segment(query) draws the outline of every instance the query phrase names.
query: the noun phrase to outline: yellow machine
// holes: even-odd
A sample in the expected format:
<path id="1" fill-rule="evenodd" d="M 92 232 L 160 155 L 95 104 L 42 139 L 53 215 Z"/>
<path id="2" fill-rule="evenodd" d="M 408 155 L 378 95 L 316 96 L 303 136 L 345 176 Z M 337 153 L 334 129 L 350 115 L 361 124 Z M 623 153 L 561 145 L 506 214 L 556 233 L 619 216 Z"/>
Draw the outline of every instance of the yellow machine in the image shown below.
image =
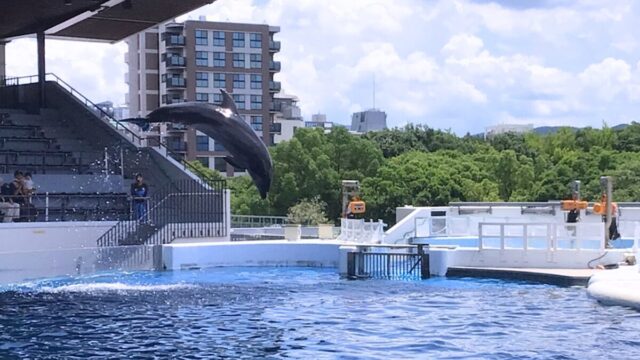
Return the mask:
<path id="1" fill-rule="evenodd" d="M 359 182 L 355 180 L 342 180 L 342 200 L 343 218 L 351 218 L 360 215 L 364 214 L 366 210 L 366 206 L 365 202 L 360 199 L 359 195 L 360 189 Z"/>
<path id="2" fill-rule="evenodd" d="M 348 211 L 352 214 L 362 214 L 366 212 L 366 205 L 364 201 L 360 201 L 358 197 L 354 197 L 354 198 L 348 205 Z"/>

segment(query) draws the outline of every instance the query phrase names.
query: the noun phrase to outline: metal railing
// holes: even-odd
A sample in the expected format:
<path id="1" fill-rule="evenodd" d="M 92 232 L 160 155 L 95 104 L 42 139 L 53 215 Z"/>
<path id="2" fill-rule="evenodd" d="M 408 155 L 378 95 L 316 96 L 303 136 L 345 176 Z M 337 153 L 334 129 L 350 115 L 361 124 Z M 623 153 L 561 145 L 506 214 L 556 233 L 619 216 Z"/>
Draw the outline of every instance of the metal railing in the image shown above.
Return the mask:
<path id="1" fill-rule="evenodd" d="M 231 228 L 260 228 L 274 226 L 279 226 L 289 224 L 287 216 L 273 216 L 251 215 L 231 215 Z"/>
<path id="2" fill-rule="evenodd" d="M 487 223 L 479 223 L 478 248 L 482 250 L 487 249 L 504 249 L 557 251 L 558 249 L 565 250 L 605 250 L 604 234 L 605 228 L 604 223 L 574 223 L 570 224 L 548 223 Z"/>
<path id="3" fill-rule="evenodd" d="M 108 194 L 85 194 L 38 193 L 29 195 L 0 196 L 0 222 L 49 222 L 72 221 L 120 221 L 130 218 L 129 195 L 120 193 Z M 12 207 L 5 204 L 18 204 Z"/>
<path id="4" fill-rule="evenodd" d="M 430 277 L 429 264 L 429 255 L 424 250 L 424 246 L 408 246 L 403 249 L 397 247 L 390 249 L 377 248 L 375 252 L 368 251 L 369 249 L 360 249 L 360 251 L 350 252 L 347 255 L 347 277 L 354 279 L 368 278 L 389 279 L 409 279 L 414 278 L 425 279 Z"/>
<path id="5" fill-rule="evenodd" d="M 55 82 L 72 95 L 76 100 L 80 101 L 83 105 L 116 130 L 138 147 L 142 147 L 145 143 L 146 138 L 142 137 L 133 131 L 127 126 L 115 118 L 101 107 L 94 103 L 66 82 L 53 73 L 45 73 L 46 79 Z M 153 146 L 161 149 L 160 154 L 170 157 L 182 165 L 183 169 L 190 171 L 198 175 L 198 171 L 195 167 L 184 160 L 181 155 L 177 154 L 169 149 L 163 143 L 158 143 Z M 0 87 L 9 86 L 26 85 L 38 82 L 38 75 L 5 78 L 4 84 L 0 84 Z"/>
<path id="6" fill-rule="evenodd" d="M 121 221 L 109 230 L 97 240 L 97 244 L 102 247 L 129 245 L 157 245 L 169 243 L 177 238 L 227 237 L 227 198 L 226 181 L 222 180 L 210 181 L 206 187 L 196 180 L 183 180 L 170 184 L 141 203 L 147 212 L 137 219 Z"/>
<path id="7" fill-rule="evenodd" d="M 364 219 L 346 219 L 342 218 L 341 220 L 340 235 L 338 236 L 338 240 L 349 242 L 372 244 L 380 243 L 384 238 L 384 229 L 385 225 L 382 220 L 366 222 Z"/>
<path id="8" fill-rule="evenodd" d="M 471 221 L 470 217 L 438 216 L 430 216 L 426 217 L 415 217 L 415 237 L 451 236 L 467 236 L 472 235 L 471 230 Z"/>
<path id="9" fill-rule="evenodd" d="M 267 227 L 249 227 L 241 228 L 239 227 L 231 228 L 231 240 L 234 241 L 257 240 L 281 240 L 286 238 L 286 225 L 279 225 L 275 224 Z M 336 239 L 339 234 L 339 228 L 328 225 L 323 226 L 299 226 L 300 231 L 299 234 L 300 239 L 322 239 L 326 240 L 331 239 Z"/>

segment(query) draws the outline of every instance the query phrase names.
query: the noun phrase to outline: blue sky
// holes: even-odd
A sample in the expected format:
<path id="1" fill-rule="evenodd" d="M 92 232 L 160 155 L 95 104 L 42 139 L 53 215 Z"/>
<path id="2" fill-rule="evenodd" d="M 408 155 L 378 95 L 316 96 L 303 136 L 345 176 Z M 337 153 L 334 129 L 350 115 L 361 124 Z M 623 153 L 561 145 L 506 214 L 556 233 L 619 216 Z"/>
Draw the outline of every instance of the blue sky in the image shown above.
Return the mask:
<path id="1" fill-rule="evenodd" d="M 407 123 L 422 123 L 436 128 L 451 129 L 459 134 L 481 132 L 485 126 L 502 123 L 532 123 L 537 126 L 550 125 L 601 126 L 604 120 L 610 125 L 639 120 L 640 96 L 640 36 L 636 26 L 640 23 L 640 2 L 629 0 L 601 1 L 586 0 L 582 1 L 390 0 L 219 0 L 180 19 L 207 16 L 207 20 L 264 23 L 282 27 L 276 39 L 282 41 L 282 51 L 276 57 L 282 64 L 282 72 L 277 76 L 286 92 L 297 95 L 305 117 L 318 112 L 326 113 L 329 120 L 348 124 L 352 112 L 372 107 L 372 81 L 375 74 L 377 89 L 376 106 L 387 112 L 389 126 L 402 126 Z M 122 44 L 111 45 L 50 41 L 48 47 L 48 67 L 97 101 L 108 99 L 121 104 L 127 90 L 124 81 L 125 66 L 123 60 L 126 46 Z M 32 38 L 9 43 L 8 70 L 14 74 L 35 74 L 35 45 Z"/>

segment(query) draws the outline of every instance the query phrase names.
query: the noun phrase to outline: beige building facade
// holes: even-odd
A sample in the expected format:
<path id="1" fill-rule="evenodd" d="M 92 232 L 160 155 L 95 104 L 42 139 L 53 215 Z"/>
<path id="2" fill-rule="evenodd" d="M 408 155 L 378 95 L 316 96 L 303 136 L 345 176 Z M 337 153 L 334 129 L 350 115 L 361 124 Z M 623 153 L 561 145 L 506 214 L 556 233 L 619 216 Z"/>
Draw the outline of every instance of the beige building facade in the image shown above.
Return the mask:
<path id="1" fill-rule="evenodd" d="M 267 145 L 273 144 L 275 134 L 273 124 L 277 111 L 273 96 L 281 90 L 281 84 L 273 79 L 280 70 L 280 63 L 274 60 L 274 56 L 280 49 L 280 42 L 273 39 L 279 28 L 267 25 L 195 21 L 187 21 L 183 23 L 170 22 L 131 37 L 127 41 L 129 48 L 126 58 L 129 68 L 126 80 L 129 86 L 128 105 L 131 116 L 143 116 L 162 105 L 186 101 L 198 101 L 218 104 L 222 101 L 220 89 L 224 89 L 232 95 L 241 115 Z M 224 161 L 226 153 L 223 147 L 212 139 L 194 129 L 168 125 L 153 129 L 172 151 L 182 154 L 186 160 L 199 160 L 205 165 L 228 175 L 233 175 L 242 169 L 235 169 Z"/>

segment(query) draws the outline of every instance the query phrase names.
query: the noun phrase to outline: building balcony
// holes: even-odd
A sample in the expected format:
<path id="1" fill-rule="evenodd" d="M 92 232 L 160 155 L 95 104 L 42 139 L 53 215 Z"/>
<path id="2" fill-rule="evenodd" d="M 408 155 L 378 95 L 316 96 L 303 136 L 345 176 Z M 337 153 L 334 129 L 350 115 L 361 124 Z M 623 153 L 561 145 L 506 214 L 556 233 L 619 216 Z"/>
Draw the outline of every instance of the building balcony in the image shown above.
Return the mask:
<path id="1" fill-rule="evenodd" d="M 272 72 L 277 72 L 281 71 L 281 63 L 278 61 L 271 61 L 269 65 L 269 71 Z"/>
<path id="2" fill-rule="evenodd" d="M 281 83 L 276 81 L 270 81 L 269 84 L 269 91 L 272 92 L 276 92 L 276 93 L 281 91 Z"/>
<path id="3" fill-rule="evenodd" d="M 269 107 L 269 111 L 272 112 L 281 112 L 282 110 L 282 104 L 278 102 L 272 102 Z"/>
<path id="4" fill-rule="evenodd" d="M 269 44 L 269 51 L 272 52 L 276 52 L 280 51 L 281 47 L 281 42 L 279 41 L 270 41 Z"/>
<path id="5" fill-rule="evenodd" d="M 165 63 L 167 68 L 174 67 L 185 67 L 186 65 L 186 58 L 182 56 L 177 56 L 173 55 L 175 56 L 167 56 L 165 59 Z"/>
<path id="6" fill-rule="evenodd" d="M 281 134 L 282 130 L 282 124 L 280 123 L 271 123 L 270 126 L 270 130 L 269 132 L 273 134 Z"/>
<path id="7" fill-rule="evenodd" d="M 169 32 L 182 32 L 183 28 L 184 30 L 184 25 L 183 23 L 171 22 L 165 25 L 166 30 Z"/>
<path id="8" fill-rule="evenodd" d="M 181 35 L 176 35 L 165 33 L 165 45 L 167 48 L 174 47 L 184 47 L 186 42 L 185 37 Z"/>
<path id="9" fill-rule="evenodd" d="M 170 77 L 166 79 L 166 85 L 167 89 L 172 88 L 180 88 L 178 89 L 186 88 L 186 79 L 181 77 Z"/>

